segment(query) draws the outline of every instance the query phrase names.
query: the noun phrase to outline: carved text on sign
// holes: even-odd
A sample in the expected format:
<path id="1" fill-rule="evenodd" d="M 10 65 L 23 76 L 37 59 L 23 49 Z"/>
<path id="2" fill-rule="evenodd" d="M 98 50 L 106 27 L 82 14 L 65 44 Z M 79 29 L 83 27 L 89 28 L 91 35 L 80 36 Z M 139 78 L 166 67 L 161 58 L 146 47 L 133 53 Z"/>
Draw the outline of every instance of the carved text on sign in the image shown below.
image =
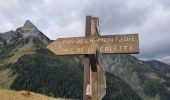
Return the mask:
<path id="1" fill-rule="evenodd" d="M 84 37 L 68 38 L 60 38 L 55 41 L 48 46 L 48 48 L 54 52 L 59 55 L 65 55 L 82 54 L 94 54 L 96 49 L 96 44 L 98 47 L 100 52 L 103 53 L 138 53 L 139 51 L 139 44 L 138 35 L 136 34 L 126 34 L 122 35 L 115 35 L 99 36 Z"/>

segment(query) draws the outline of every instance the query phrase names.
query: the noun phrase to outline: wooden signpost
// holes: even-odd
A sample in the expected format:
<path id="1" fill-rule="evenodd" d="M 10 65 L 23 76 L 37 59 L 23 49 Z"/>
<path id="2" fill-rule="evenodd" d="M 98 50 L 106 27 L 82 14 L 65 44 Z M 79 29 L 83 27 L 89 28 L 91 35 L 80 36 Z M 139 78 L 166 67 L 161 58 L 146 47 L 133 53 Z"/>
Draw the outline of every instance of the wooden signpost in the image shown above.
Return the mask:
<path id="1" fill-rule="evenodd" d="M 47 48 L 51 50 L 53 52 L 58 55 L 84 55 L 84 72 L 83 91 L 83 100 L 100 100 L 105 96 L 106 92 L 106 77 L 105 73 L 106 69 L 106 65 L 101 54 L 110 54 L 114 53 L 125 54 L 130 54 L 139 53 L 139 43 L 138 34 L 133 34 L 115 35 L 111 35 L 101 36 L 100 34 L 99 25 L 99 21 L 98 17 L 86 16 L 86 22 L 85 37 L 62 38 L 60 38 L 51 43 Z"/>

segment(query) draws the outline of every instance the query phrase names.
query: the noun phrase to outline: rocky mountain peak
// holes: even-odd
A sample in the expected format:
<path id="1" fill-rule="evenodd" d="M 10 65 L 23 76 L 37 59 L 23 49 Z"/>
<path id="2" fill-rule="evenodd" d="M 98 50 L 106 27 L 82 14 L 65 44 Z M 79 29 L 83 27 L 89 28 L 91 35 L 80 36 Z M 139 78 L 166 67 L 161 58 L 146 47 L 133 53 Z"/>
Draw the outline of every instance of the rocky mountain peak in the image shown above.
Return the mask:
<path id="1" fill-rule="evenodd" d="M 23 43 L 23 39 L 26 40 L 31 40 L 28 42 L 32 43 L 33 38 L 35 38 L 39 40 L 45 44 L 47 45 L 51 40 L 40 31 L 38 29 L 30 20 L 26 20 L 23 26 L 16 29 L 15 31 L 11 31 L 0 34 L 0 38 L 6 39 L 4 40 L 8 43 L 6 44 L 11 44 L 15 42 L 16 41 L 14 40 L 19 41 L 21 40 Z"/>
<path id="2" fill-rule="evenodd" d="M 22 26 L 22 30 L 34 30 L 38 28 L 29 20 L 26 20 L 23 27 Z"/>

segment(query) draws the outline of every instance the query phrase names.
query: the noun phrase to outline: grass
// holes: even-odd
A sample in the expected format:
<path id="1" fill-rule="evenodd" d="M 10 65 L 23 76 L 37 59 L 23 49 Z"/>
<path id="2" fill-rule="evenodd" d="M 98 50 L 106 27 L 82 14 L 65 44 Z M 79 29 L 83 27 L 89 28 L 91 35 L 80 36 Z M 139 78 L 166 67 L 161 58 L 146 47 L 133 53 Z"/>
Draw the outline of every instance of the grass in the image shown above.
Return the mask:
<path id="1" fill-rule="evenodd" d="M 12 53 L 7 55 L 13 55 L 9 57 L 8 57 L 1 61 L 0 60 L 0 65 L 3 65 L 17 62 L 17 60 L 25 54 L 34 54 L 36 49 L 32 48 L 28 48 L 30 49 L 24 49 L 20 50 L 20 49 L 15 52 L 16 51 L 10 52 Z"/>
<path id="2" fill-rule="evenodd" d="M 5 90 L 0 90 L 0 100 L 64 100 L 66 99 L 58 98 L 54 98 L 50 97 L 35 93 L 31 92 L 30 96 L 27 97 L 20 94 L 20 91 Z"/>
<path id="3" fill-rule="evenodd" d="M 147 74 L 148 78 L 154 80 L 159 80 L 160 84 L 161 83 L 167 82 L 162 78 L 162 79 L 159 77 L 154 73 L 151 72 Z"/>
<path id="4" fill-rule="evenodd" d="M 146 96 L 142 99 L 144 100 L 161 100 L 159 95 L 154 96 L 156 97 L 152 97 Z"/>
<path id="5" fill-rule="evenodd" d="M 14 80 L 15 80 L 17 75 L 10 76 L 11 75 L 11 70 L 9 68 L 7 68 L 0 71 L 0 87 L 1 89 L 9 89 L 10 88 L 10 86 Z M 10 76 L 10 77 L 9 76 Z"/>

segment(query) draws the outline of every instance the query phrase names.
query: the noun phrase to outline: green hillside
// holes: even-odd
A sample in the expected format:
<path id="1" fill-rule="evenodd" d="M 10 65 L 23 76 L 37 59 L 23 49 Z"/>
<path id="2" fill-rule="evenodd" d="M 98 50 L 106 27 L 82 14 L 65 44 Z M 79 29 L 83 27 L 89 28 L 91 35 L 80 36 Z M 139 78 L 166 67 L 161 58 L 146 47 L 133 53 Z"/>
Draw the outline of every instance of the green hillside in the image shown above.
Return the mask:
<path id="1" fill-rule="evenodd" d="M 54 97 L 58 97 L 76 99 L 82 99 L 82 95 L 83 73 L 83 66 L 80 61 L 77 57 L 69 57 L 57 56 L 50 51 L 45 48 L 45 44 L 39 39 L 34 37 L 33 40 L 33 44 L 30 48 L 22 49 L 23 46 L 28 44 L 29 42 L 21 46 L 15 46 L 18 48 L 15 48 L 8 54 L 2 58 L 1 63 L 1 71 L 0 75 L 4 77 L 1 80 L 1 88 L 11 89 L 16 90 L 27 90 L 46 95 Z M 105 98 L 103 98 L 107 100 L 109 99 L 116 100 L 116 98 L 130 98 L 133 100 L 140 100 L 140 98 L 130 87 L 130 86 L 116 76 L 109 74 L 107 74 L 107 94 Z"/>
<path id="2" fill-rule="evenodd" d="M 10 86 L 10 89 L 19 90 L 23 90 L 23 89 L 44 94 L 49 96 L 60 97 L 76 99 L 81 99 L 82 97 L 83 68 L 82 64 L 78 62 L 72 57 L 59 57 L 55 55 L 46 49 L 40 49 L 36 51 L 37 53 L 33 55 L 25 55 L 20 58 L 15 64 L 8 65 L 8 67 L 5 67 L 12 70 L 10 77 L 12 77 L 17 74 L 17 76 L 13 82 Z M 130 88 L 130 86 L 116 76 L 109 74 L 107 74 L 107 94 L 105 98 L 106 100 L 110 99 L 115 100 L 113 99 L 118 100 L 115 98 L 130 98 L 133 100 L 140 100 L 139 96 Z"/>
<path id="3" fill-rule="evenodd" d="M 107 56 L 105 56 L 105 61 L 107 62 L 108 66 L 108 71 L 113 74 L 119 77 L 131 86 L 135 92 L 136 91 L 142 99 L 147 100 L 156 100 L 154 99 L 161 100 L 169 100 L 170 96 L 170 66 L 166 64 L 162 63 L 158 61 L 142 61 L 130 55 L 109 55 L 109 57 Z"/>

